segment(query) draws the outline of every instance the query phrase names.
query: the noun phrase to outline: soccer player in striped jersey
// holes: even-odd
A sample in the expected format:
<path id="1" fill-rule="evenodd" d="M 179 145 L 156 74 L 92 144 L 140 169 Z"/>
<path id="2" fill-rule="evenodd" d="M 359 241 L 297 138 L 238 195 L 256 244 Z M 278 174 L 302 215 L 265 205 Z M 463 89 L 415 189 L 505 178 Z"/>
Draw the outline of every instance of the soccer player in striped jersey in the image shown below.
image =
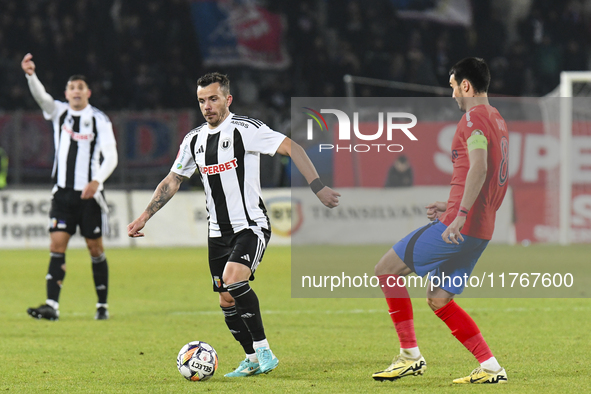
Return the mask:
<path id="1" fill-rule="evenodd" d="M 418 347 L 414 329 L 412 304 L 407 289 L 396 285 L 398 278 L 413 272 L 420 276 L 428 274 L 430 279 L 439 278 L 440 286 L 428 286 L 427 301 L 434 312 L 450 329 L 452 333 L 475 357 L 480 364 L 469 376 L 453 380 L 453 383 L 507 383 L 507 375 L 494 356 L 473 319 L 452 299 L 462 292 L 478 259 L 486 247 L 493 234 L 496 211 L 500 206 L 507 190 L 508 168 L 508 133 L 506 123 L 496 109 L 489 105 L 487 94 L 490 79 L 489 66 L 480 58 L 466 58 L 454 65 L 450 72 L 450 85 L 460 109 L 466 112 L 457 127 L 452 143 L 452 155 L 453 169 L 450 195 L 447 202 L 436 202 L 427 206 L 427 216 L 432 222 L 428 225 L 414 231 L 400 241 L 381 258 L 375 269 L 386 298 L 390 315 L 400 340 L 400 353 L 386 370 L 372 374 L 375 380 L 394 380 L 407 376 L 422 374 L 426 368 L 426 363 Z"/>
<path id="2" fill-rule="evenodd" d="M 103 192 L 103 184 L 117 166 L 118 156 L 111 122 L 105 114 L 89 104 L 90 91 L 83 75 L 75 75 L 69 78 L 65 92 L 67 103 L 55 100 L 47 92 L 35 73 L 35 65 L 30 54 L 26 54 L 21 63 L 32 95 L 41 108 L 46 119 L 52 121 L 54 132 L 55 156 L 52 175 L 54 183 L 50 213 L 50 260 L 46 281 L 47 301 L 40 306 L 26 310 L 31 317 L 42 319 L 55 320 L 59 319 L 59 297 L 66 271 L 65 255 L 69 240 L 79 225 L 81 234 L 85 239 L 91 257 L 94 282 L 98 299 L 95 320 L 106 320 L 109 316 L 107 308 L 108 280 L 108 266 L 101 237 L 107 228 L 107 217 L 108 209 Z"/>
<path id="3" fill-rule="evenodd" d="M 277 367 L 278 360 L 271 350 L 265 334 L 257 296 L 249 283 L 261 261 L 271 235 L 271 229 L 262 198 L 260 183 L 260 154 L 273 155 L 277 153 L 290 156 L 321 202 L 329 208 L 337 207 L 339 194 L 321 183 L 314 166 L 301 146 L 284 135 L 272 130 L 260 120 L 231 113 L 229 109 L 233 99 L 230 93 L 230 82 L 227 76 L 219 73 L 209 73 L 198 79 L 197 98 L 206 123 L 189 132 L 182 143 L 178 154 L 169 174 L 158 186 L 146 210 L 128 226 L 128 236 L 133 237 L 143 237 L 141 230 L 149 219 L 173 197 L 183 180 L 198 172 L 205 189 L 206 204 L 209 215 L 209 237 L 208 242 L 209 262 L 214 292 L 219 292 L 219 301 L 229 330 L 244 349 L 246 357 L 233 372 L 226 374 L 227 377 L 243 377 L 267 373 Z"/>

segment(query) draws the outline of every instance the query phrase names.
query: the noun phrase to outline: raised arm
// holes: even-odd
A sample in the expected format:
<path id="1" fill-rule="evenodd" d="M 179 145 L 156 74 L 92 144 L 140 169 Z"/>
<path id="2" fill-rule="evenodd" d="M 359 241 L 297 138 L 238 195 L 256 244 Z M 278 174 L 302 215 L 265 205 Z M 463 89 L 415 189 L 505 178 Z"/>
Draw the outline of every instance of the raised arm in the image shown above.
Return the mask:
<path id="1" fill-rule="evenodd" d="M 35 74 L 35 65 L 32 59 L 33 56 L 29 53 L 27 53 L 20 64 L 28 81 L 29 88 L 35 100 L 45 113 L 52 114 L 55 108 L 55 105 L 53 97 L 47 93 L 43 85 Z"/>
<path id="2" fill-rule="evenodd" d="M 277 153 L 291 157 L 295 165 L 305 178 L 308 183 L 311 187 L 313 191 L 324 205 L 330 208 L 338 207 L 340 194 L 328 187 L 323 185 L 313 164 L 304 150 L 300 145 L 292 141 L 290 138 L 286 137 L 278 148 Z"/>
<path id="3" fill-rule="evenodd" d="M 178 191 L 181 184 L 185 178 L 182 176 L 171 171 L 160 183 L 157 187 L 153 195 L 151 200 L 146 209 L 138 218 L 128 225 L 128 236 L 133 238 L 138 237 L 143 237 L 144 234 L 140 232 L 144 227 L 148 220 L 168 202 L 174 195 Z"/>

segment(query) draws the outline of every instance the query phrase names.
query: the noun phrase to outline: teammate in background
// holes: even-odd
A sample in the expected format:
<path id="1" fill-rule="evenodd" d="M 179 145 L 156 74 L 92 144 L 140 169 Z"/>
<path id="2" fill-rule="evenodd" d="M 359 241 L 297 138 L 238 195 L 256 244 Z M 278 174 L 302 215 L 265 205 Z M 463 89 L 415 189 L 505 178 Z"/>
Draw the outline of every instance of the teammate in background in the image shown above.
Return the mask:
<path id="1" fill-rule="evenodd" d="M 339 194 L 321 183 L 314 166 L 303 149 L 289 138 L 271 129 L 259 120 L 230 113 L 229 108 L 233 100 L 228 77 L 219 73 L 209 73 L 198 79 L 197 98 L 206 123 L 189 132 L 182 143 L 178 154 L 169 174 L 158 186 L 146 210 L 128 226 L 128 236 L 133 237 L 143 237 L 141 231 L 149 219 L 170 200 L 178 190 L 181 183 L 195 172 L 199 173 L 205 190 L 206 204 L 209 214 L 209 234 L 208 243 L 209 263 L 214 292 L 219 292 L 219 301 L 229 330 L 244 349 L 246 357 L 234 371 L 224 376 L 230 377 L 243 377 L 267 373 L 277 367 L 279 361 L 272 352 L 266 339 L 257 296 L 249 283 L 263 256 L 271 235 L 269 220 L 262 199 L 260 183 L 260 154 L 273 155 L 277 153 L 289 156 L 306 179 L 313 191 L 324 205 L 331 208 L 337 207 Z"/>
<path id="2" fill-rule="evenodd" d="M 508 135 L 506 123 L 497 110 L 488 103 L 487 91 L 490 81 L 489 69 L 485 62 L 478 58 L 466 58 L 454 65 L 450 72 L 450 85 L 460 109 L 466 112 L 459 123 L 452 143 L 453 170 L 450 195 L 447 202 L 436 202 L 427 206 L 427 216 L 432 222 L 426 226 L 414 231 L 395 245 L 381 259 L 375 267 L 375 273 L 379 278 L 388 304 L 390 316 L 395 326 L 400 342 L 400 353 L 386 370 L 372 374 L 375 380 L 394 380 L 405 376 L 422 374 L 426 368 L 426 363 L 418 347 L 414 329 L 412 305 L 406 287 L 391 287 L 400 276 L 404 276 L 414 271 L 421 277 L 428 273 L 430 277 L 450 277 L 452 281 L 446 280 L 440 287 L 428 288 L 427 301 L 432 310 L 451 330 L 453 335 L 473 354 L 480 364 L 468 377 L 454 379 L 453 383 L 507 383 L 507 374 L 494 357 L 475 322 L 452 298 L 463 291 L 465 283 L 455 287 L 455 277 L 469 277 L 478 259 L 486 247 L 493 234 L 496 211 L 500 206 L 506 193 L 508 174 Z"/>
<path id="3" fill-rule="evenodd" d="M 107 300 L 108 286 L 108 267 L 102 241 L 103 229 L 107 228 L 107 218 L 108 208 L 102 191 L 104 182 L 111 174 L 117 165 L 118 159 L 116 145 L 111 122 L 105 114 L 89 104 L 91 94 L 84 76 L 74 74 L 67 82 L 65 93 L 67 103 L 52 99 L 36 76 L 31 54 L 26 54 L 21 63 L 32 95 L 41 108 L 46 119 L 52 121 L 54 132 L 55 156 L 52 175 L 54 184 L 50 215 L 50 263 L 46 278 L 47 298 L 46 302 L 37 308 L 30 308 L 26 311 L 31 317 L 55 320 L 59 318 L 59 297 L 66 271 L 65 254 L 69 240 L 79 226 L 91 256 L 93 276 L 98 300 L 95 319 L 101 320 L 109 319 Z M 100 162 L 101 154 L 104 159 Z"/>

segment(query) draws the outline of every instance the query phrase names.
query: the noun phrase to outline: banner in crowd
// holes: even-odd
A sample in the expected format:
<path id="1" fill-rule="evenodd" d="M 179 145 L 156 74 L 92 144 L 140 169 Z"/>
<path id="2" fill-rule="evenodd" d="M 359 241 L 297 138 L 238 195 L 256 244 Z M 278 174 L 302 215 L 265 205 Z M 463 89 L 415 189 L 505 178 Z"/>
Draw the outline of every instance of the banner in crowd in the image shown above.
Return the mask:
<path id="1" fill-rule="evenodd" d="M 192 19 L 197 35 L 204 65 L 209 66 L 219 65 L 224 66 L 250 66 L 263 69 L 282 69 L 289 66 L 290 60 L 283 42 L 283 32 L 284 28 L 281 16 L 273 13 L 253 1 L 245 0 L 193 0 L 191 4 Z"/>

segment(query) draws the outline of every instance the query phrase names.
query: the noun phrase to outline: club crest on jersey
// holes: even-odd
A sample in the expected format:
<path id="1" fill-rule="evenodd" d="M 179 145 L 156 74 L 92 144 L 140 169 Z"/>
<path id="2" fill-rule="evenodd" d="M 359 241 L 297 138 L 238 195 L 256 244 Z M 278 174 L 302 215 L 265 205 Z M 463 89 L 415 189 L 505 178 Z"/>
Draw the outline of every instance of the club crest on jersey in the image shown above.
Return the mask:
<path id="1" fill-rule="evenodd" d="M 204 174 L 211 175 L 222 173 L 226 171 L 234 169 L 238 167 L 237 160 L 236 158 L 224 163 L 212 165 L 204 166 L 200 167 L 200 171 Z"/>
<path id="2" fill-rule="evenodd" d="M 228 150 L 231 146 L 231 140 L 228 136 L 227 138 L 224 138 L 220 143 L 220 148 L 223 150 Z"/>

